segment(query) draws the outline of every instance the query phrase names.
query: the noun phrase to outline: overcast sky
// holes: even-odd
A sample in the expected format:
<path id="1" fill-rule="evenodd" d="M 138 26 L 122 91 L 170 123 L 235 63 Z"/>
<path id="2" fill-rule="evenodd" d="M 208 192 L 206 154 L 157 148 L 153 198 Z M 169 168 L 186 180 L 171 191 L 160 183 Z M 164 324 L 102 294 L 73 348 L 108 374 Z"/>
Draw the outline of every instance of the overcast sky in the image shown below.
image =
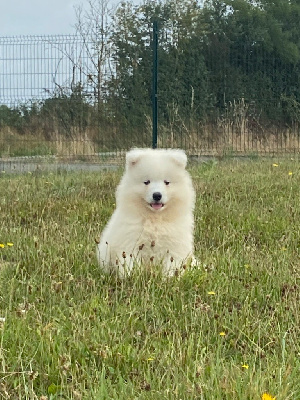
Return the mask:
<path id="1" fill-rule="evenodd" d="M 82 4 L 83 6 L 87 5 L 87 0 L 0 0 L 0 36 L 29 35 L 58 34 L 66 34 L 75 33 L 74 27 L 75 23 L 75 15 L 74 6 Z M 116 0 L 111 0 L 115 4 L 119 2 Z M 133 2 L 138 4 L 138 0 Z"/>

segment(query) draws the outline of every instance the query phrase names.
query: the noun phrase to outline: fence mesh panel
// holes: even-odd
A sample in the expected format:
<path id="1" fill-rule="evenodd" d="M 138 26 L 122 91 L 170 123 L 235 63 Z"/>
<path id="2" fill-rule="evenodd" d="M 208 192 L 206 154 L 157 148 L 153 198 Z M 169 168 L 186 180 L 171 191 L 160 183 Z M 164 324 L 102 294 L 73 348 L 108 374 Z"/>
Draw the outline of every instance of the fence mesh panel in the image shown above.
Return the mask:
<path id="1" fill-rule="evenodd" d="M 83 38 L 77 35 L 0 37 L 0 158 L 39 156 L 86 159 L 108 157 L 115 160 L 129 148 L 135 146 L 151 146 L 152 140 L 151 84 L 152 64 L 152 28 L 149 22 L 147 27 L 135 41 L 129 43 L 131 49 L 124 55 L 112 45 L 111 39 L 106 39 L 101 43 Z M 195 155 L 211 155 L 257 153 L 262 154 L 299 152 L 299 104 L 293 94 L 289 95 L 289 88 L 298 76 L 298 67 L 292 64 L 283 65 L 272 55 L 259 46 L 250 51 L 246 46 L 243 51 L 227 46 L 219 41 L 213 46 L 198 42 L 185 50 L 175 26 L 161 23 L 159 41 L 159 67 L 158 102 L 159 118 L 158 147 L 180 147 Z M 289 117 L 284 116 L 288 109 Z"/>
<path id="2" fill-rule="evenodd" d="M 88 42 L 76 35 L 60 36 L 42 36 L 4 37 L 0 38 L 0 156 L 4 157 L 13 156 L 24 156 L 51 155 L 67 157 L 93 156 L 123 149 L 125 144 L 117 145 L 117 127 L 107 122 L 112 114 L 105 105 L 106 89 L 105 84 L 111 77 L 113 71 L 110 59 L 100 60 L 99 52 L 92 42 Z"/>

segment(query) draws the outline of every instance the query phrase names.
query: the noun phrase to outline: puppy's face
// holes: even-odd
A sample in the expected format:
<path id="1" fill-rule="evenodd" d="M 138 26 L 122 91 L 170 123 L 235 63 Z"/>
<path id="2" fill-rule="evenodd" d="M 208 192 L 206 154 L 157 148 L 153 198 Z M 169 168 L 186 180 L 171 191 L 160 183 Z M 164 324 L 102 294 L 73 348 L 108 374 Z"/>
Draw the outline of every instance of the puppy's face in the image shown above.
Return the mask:
<path id="1" fill-rule="evenodd" d="M 143 182 L 145 186 L 143 198 L 149 207 L 154 211 L 162 211 L 167 204 L 169 199 L 169 195 L 172 190 L 170 190 L 170 183 L 171 183 L 169 179 L 159 180 L 154 180 L 147 179 Z"/>
<path id="2" fill-rule="evenodd" d="M 167 150 L 132 150 L 127 155 L 126 171 L 121 183 L 119 191 L 119 201 L 121 196 L 123 201 L 126 196 L 126 201 L 137 207 L 143 207 L 154 213 L 161 213 L 175 204 L 179 204 L 184 203 L 185 196 L 187 191 L 186 187 L 189 183 L 186 178 L 185 164 L 186 162 L 186 156 L 183 152 Z"/>
<path id="3" fill-rule="evenodd" d="M 139 206 L 145 207 L 152 212 L 163 212 L 168 206 L 171 200 L 175 201 L 176 195 L 176 187 L 178 183 L 178 178 L 176 179 L 171 172 L 164 171 L 156 167 L 150 166 L 145 161 L 147 160 L 140 160 L 139 165 L 135 165 L 131 170 L 126 172 L 124 181 L 122 186 L 123 188 L 123 194 L 127 193 L 126 197 L 132 204 L 136 204 L 138 208 Z"/>

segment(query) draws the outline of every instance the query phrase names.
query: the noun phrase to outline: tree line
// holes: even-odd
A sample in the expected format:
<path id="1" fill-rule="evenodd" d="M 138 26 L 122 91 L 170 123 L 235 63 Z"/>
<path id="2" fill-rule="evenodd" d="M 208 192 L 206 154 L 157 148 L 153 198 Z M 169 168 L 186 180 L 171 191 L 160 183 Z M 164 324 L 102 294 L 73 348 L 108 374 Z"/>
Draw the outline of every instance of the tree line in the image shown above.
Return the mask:
<path id="1" fill-rule="evenodd" d="M 71 135 L 74 127 L 86 130 L 92 125 L 98 127 L 101 132 L 94 133 L 95 140 L 109 132 L 124 136 L 135 131 L 137 139 L 143 132 L 151 132 L 152 26 L 154 20 L 158 21 L 159 31 L 158 68 L 158 94 L 159 124 L 165 135 L 194 131 L 196 135 L 203 135 L 208 126 L 214 128 L 219 124 L 237 126 L 247 120 L 247 129 L 253 129 L 257 135 L 264 135 L 267 130 L 273 127 L 298 127 L 300 116 L 300 0 L 163 0 L 155 2 L 146 0 L 140 6 L 124 1 L 112 12 L 106 0 L 89 1 L 90 10 L 77 9 L 77 32 L 93 47 L 93 69 L 83 71 L 85 78 L 69 87 L 66 92 L 56 91 L 52 97 L 36 105 L 12 110 L 5 106 L 0 106 L 0 125 L 15 125 L 20 132 L 42 118 L 46 133 L 53 120 L 66 136 Z M 103 71 L 109 65 L 111 74 L 105 77 Z"/>

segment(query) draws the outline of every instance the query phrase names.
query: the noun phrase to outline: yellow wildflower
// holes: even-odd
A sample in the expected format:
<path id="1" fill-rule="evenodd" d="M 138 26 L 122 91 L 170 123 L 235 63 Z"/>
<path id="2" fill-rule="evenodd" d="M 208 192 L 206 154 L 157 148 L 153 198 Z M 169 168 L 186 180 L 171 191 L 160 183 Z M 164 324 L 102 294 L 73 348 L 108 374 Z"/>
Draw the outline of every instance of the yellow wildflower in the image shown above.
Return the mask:
<path id="1" fill-rule="evenodd" d="M 243 363 L 242 368 L 247 369 L 249 369 L 249 365 L 245 364 L 244 365 Z"/>
<path id="2" fill-rule="evenodd" d="M 13 243 L 9 242 L 8 241 L 7 246 L 12 247 L 13 245 Z"/>
<path id="3" fill-rule="evenodd" d="M 220 332 L 219 335 L 222 336 L 226 336 L 226 333 L 224 332 Z"/>
<path id="4" fill-rule="evenodd" d="M 294 175 L 293 174 L 293 172 L 289 171 L 288 174 L 290 176 Z"/>
<path id="5" fill-rule="evenodd" d="M 154 359 L 154 357 L 150 357 L 146 360 L 149 361 L 153 361 Z"/>
<path id="6" fill-rule="evenodd" d="M 262 398 L 262 400 L 276 400 L 276 398 L 267 393 L 263 393 Z"/>
<path id="7" fill-rule="evenodd" d="M 211 295 L 215 295 L 215 292 L 214 291 L 210 291 L 206 294 Z"/>
<path id="8" fill-rule="evenodd" d="M 2 243 L 0 243 L 0 248 L 4 248 L 6 246 Z"/>
<path id="9" fill-rule="evenodd" d="M 280 166 L 276 163 L 271 164 L 274 166 L 272 167 L 276 167 Z"/>

